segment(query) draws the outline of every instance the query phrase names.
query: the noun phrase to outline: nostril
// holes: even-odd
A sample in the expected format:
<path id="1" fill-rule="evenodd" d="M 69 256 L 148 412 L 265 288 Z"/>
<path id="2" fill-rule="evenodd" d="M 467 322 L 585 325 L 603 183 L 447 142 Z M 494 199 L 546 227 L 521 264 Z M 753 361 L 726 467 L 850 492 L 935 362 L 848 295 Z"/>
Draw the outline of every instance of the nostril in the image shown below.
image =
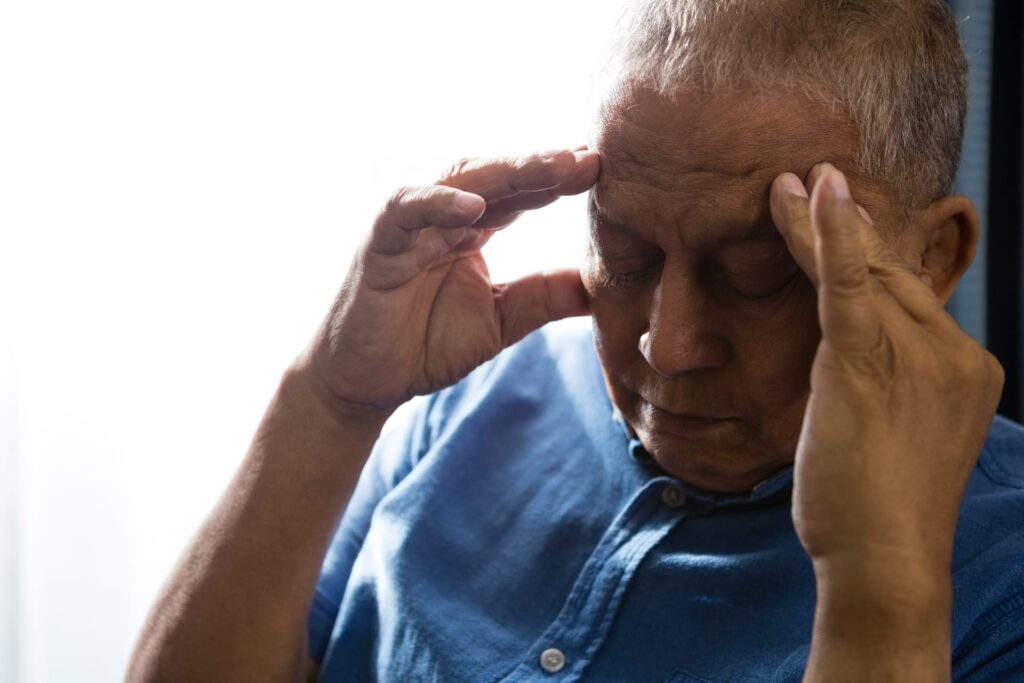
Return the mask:
<path id="1" fill-rule="evenodd" d="M 671 377 L 684 372 L 717 368 L 725 364 L 728 354 L 725 341 L 709 330 L 702 330 L 693 325 L 668 331 L 656 327 L 650 328 L 640 335 L 637 346 L 641 355 L 653 371 L 664 377 Z"/>

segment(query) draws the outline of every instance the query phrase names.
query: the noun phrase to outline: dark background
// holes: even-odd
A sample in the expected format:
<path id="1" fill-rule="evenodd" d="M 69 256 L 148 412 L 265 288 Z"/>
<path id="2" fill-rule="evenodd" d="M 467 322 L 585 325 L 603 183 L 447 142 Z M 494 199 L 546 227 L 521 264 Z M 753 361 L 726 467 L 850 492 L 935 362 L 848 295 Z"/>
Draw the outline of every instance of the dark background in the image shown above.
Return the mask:
<path id="1" fill-rule="evenodd" d="M 962 326 L 998 358 L 1006 371 L 1006 382 L 999 412 L 1018 421 L 1023 421 L 1022 394 L 1024 383 L 1024 337 L 1021 330 L 1024 317 L 1024 254 L 1022 198 L 1024 194 L 1022 171 L 1022 66 L 1021 40 L 1024 35 L 1021 0 L 948 0 L 960 26 L 971 69 L 969 110 L 963 152 L 955 191 L 966 194 L 976 201 L 982 218 L 982 240 L 975 263 L 965 276 L 948 308 Z"/>

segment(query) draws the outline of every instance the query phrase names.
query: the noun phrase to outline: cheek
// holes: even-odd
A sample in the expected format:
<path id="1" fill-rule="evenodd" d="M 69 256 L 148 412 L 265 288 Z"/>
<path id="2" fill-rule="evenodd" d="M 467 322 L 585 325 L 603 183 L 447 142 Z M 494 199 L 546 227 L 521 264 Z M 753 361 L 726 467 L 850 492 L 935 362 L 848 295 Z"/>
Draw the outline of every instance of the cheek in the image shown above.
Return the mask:
<path id="1" fill-rule="evenodd" d="M 768 418 L 799 422 L 802 418 L 803 406 L 809 390 L 810 370 L 820 338 L 814 292 L 808 282 L 806 290 L 798 294 L 784 312 L 765 321 L 739 336 L 741 348 L 737 348 L 737 357 L 743 360 L 743 374 L 749 395 Z"/>
<path id="2" fill-rule="evenodd" d="M 606 373 L 613 377 L 619 376 L 633 361 L 638 348 L 637 343 L 638 335 L 634 338 L 628 312 L 613 304 L 596 299 L 591 302 L 591 308 L 594 331 L 595 345 Z"/>
<path id="3" fill-rule="evenodd" d="M 631 424 L 636 425 L 636 419 L 631 392 L 624 387 L 621 380 L 634 366 L 641 357 L 638 345 L 642 322 L 634 322 L 635 315 L 629 306 L 624 306 L 620 302 L 598 296 L 591 298 L 591 310 L 595 345 L 600 361 L 607 391 L 612 402 Z"/>
<path id="4" fill-rule="evenodd" d="M 594 329 L 595 344 L 605 370 L 613 377 L 618 376 L 639 358 L 638 342 L 644 326 L 643 305 L 636 297 L 622 297 L 588 287 L 586 275 L 583 281 L 587 289 Z"/>

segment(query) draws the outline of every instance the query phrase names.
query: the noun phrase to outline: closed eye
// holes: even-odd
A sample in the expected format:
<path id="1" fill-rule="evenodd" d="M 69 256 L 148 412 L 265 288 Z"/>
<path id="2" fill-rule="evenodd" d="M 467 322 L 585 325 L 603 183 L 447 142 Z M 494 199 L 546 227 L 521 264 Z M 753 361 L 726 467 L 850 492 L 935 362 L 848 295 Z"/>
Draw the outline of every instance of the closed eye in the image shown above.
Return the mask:
<path id="1" fill-rule="evenodd" d="M 785 289 L 796 280 L 799 273 L 799 268 L 794 267 L 780 281 L 777 277 L 773 283 L 756 286 L 747 285 L 739 286 L 726 283 L 727 285 L 734 294 L 743 299 L 755 301 L 768 299 L 779 293 Z"/>
<path id="2" fill-rule="evenodd" d="M 639 284 L 649 279 L 656 277 L 660 271 L 662 261 L 638 263 L 634 260 L 632 263 L 624 262 L 618 262 L 614 259 L 598 259 L 598 272 L 602 286 L 622 289 Z"/>
<path id="3" fill-rule="evenodd" d="M 754 300 L 766 299 L 779 292 L 795 280 L 800 270 L 782 240 L 772 245 L 757 244 L 741 246 L 726 255 L 720 255 L 716 267 L 721 281 L 730 292 L 743 299 Z"/>

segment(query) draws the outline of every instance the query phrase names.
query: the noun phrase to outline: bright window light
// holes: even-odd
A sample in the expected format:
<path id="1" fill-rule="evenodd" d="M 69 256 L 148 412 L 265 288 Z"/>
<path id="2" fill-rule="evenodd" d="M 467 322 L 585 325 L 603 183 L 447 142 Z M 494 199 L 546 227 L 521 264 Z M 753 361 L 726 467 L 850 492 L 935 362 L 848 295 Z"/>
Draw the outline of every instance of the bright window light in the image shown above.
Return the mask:
<path id="1" fill-rule="evenodd" d="M 211 0 L 166 3 L 42 1 L 6 4 L 0 14 L 0 265 L 4 271 L 0 357 L 0 535 L 0 681 L 118 681 L 147 610 L 180 553 L 228 481 L 284 367 L 301 350 L 325 311 L 378 207 L 400 185 L 429 183 L 459 157 L 521 153 L 588 142 L 593 76 L 619 11 L 619 2 L 522 0 L 512 3 L 448 0 L 429 2 L 250 2 Z M 495 238 L 485 251 L 496 281 L 544 268 L 579 265 L 585 238 L 585 198 L 576 196 L 525 218 Z"/>

